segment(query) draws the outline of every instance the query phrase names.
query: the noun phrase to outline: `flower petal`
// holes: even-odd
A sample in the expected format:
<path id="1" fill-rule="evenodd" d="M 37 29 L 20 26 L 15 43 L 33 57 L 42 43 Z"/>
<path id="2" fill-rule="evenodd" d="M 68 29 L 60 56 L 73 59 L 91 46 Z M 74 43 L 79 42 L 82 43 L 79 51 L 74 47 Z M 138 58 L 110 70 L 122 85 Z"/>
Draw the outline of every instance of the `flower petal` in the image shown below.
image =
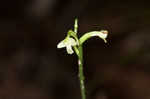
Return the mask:
<path id="1" fill-rule="evenodd" d="M 73 54 L 74 52 L 72 49 L 71 45 L 67 45 L 66 48 L 68 54 Z"/>
<path id="2" fill-rule="evenodd" d="M 108 35 L 108 31 L 104 30 L 100 31 L 95 31 L 91 32 L 91 36 L 97 36 L 102 39 L 103 39 L 105 43 L 107 43 L 106 39 Z"/>
<path id="3" fill-rule="evenodd" d="M 57 48 L 62 48 L 66 47 L 67 53 L 69 54 L 73 54 L 74 52 L 72 48 L 73 46 L 77 45 L 76 41 L 72 38 L 71 37 L 67 37 L 57 45 Z"/>
<path id="4" fill-rule="evenodd" d="M 62 48 L 66 47 L 64 40 L 62 41 L 59 43 L 58 42 L 57 48 Z"/>
<path id="5" fill-rule="evenodd" d="M 68 41 L 69 45 L 73 46 L 77 45 L 76 41 L 72 38 L 68 38 Z"/>
<path id="6" fill-rule="evenodd" d="M 101 31 L 93 31 L 95 32 L 91 33 L 91 36 L 97 36 L 103 39 L 106 39 L 108 34 L 100 32 Z"/>

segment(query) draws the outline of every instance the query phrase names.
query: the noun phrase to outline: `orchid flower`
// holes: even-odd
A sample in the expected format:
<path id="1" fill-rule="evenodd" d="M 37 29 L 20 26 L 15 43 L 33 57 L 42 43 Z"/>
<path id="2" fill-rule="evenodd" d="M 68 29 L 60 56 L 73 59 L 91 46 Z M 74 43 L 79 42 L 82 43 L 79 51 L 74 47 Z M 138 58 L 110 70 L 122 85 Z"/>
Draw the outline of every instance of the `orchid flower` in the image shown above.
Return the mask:
<path id="1" fill-rule="evenodd" d="M 80 43 L 82 44 L 83 43 L 88 39 L 92 37 L 97 36 L 102 39 L 103 39 L 105 43 L 107 43 L 106 39 L 108 35 L 108 31 L 106 30 L 103 30 L 99 31 L 94 31 L 86 33 L 80 38 Z"/>
<path id="2" fill-rule="evenodd" d="M 75 18 L 74 31 L 73 30 L 69 30 L 67 35 L 65 39 L 58 43 L 57 48 L 65 48 L 65 46 L 68 54 L 73 54 L 74 52 L 75 50 L 75 52 L 78 57 L 79 73 L 79 77 L 80 83 L 81 93 L 82 99 L 86 99 L 86 95 L 84 81 L 83 66 L 83 51 L 82 46 L 85 41 L 92 37 L 97 36 L 102 39 L 103 39 L 105 43 L 107 43 L 106 39 L 108 35 L 108 31 L 104 30 L 98 31 L 94 31 L 85 33 L 84 35 L 79 38 L 78 38 L 77 34 L 78 30 L 78 20 L 76 19 Z"/>
<path id="3" fill-rule="evenodd" d="M 72 38 L 68 36 L 66 38 L 60 42 L 57 46 L 57 48 L 62 48 L 66 47 L 67 53 L 69 54 L 73 54 L 74 52 L 72 48 L 72 47 L 77 45 L 76 41 Z"/>

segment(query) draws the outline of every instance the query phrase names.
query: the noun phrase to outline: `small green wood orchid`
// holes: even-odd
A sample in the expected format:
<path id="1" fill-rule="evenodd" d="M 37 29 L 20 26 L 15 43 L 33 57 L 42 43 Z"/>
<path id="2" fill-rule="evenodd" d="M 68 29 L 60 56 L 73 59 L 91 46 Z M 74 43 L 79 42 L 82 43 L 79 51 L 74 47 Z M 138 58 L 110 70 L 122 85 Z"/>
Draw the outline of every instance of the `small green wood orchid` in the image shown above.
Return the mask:
<path id="1" fill-rule="evenodd" d="M 76 41 L 72 38 L 71 37 L 67 37 L 57 45 L 57 48 L 62 48 L 66 47 L 66 49 L 68 54 L 73 54 L 74 52 L 72 48 L 72 47 L 77 45 Z"/>
<path id="2" fill-rule="evenodd" d="M 84 35 L 79 38 L 78 38 L 77 34 L 78 30 L 78 20 L 76 19 L 75 18 L 74 31 L 73 30 L 69 30 L 67 34 L 66 38 L 59 43 L 58 42 L 57 48 L 62 48 L 66 47 L 66 50 L 68 54 L 73 54 L 74 52 L 75 50 L 75 52 L 78 57 L 79 73 L 79 77 L 80 83 L 81 93 L 82 99 L 86 99 L 85 87 L 84 82 L 83 66 L 83 51 L 82 46 L 85 41 L 92 37 L 97 36 L 103 40 L 104 40 L 105 43 L 107 43 L 106 39 L 108 35 L 108 31 L 107 30 L 95 31 L 85 33 Z"/>

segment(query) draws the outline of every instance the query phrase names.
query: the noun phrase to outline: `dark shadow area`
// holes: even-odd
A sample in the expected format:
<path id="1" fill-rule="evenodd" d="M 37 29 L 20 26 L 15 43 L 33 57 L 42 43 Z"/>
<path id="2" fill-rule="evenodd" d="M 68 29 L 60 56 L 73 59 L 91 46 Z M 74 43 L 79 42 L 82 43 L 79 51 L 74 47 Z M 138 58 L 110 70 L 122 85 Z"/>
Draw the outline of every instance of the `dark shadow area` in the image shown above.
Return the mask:
<path id="1" fill-rule="evenodd" d="M 150 45 L 150 9 L 149 2 L 144 0 L 137 1 L 137 0 L 128 1 L 112 0 L 1 0 L 0 3 L 0 99 L 81 99 L 78 77 L 77 57 L 74 55 L 68 55 L 65 49 L 57 49 L 56 46 L 65 37 L 68 30 L 73 28 L 74 21 L 75 17 L 79 19 L 79 36 L 83 35 L 83 33 L 95 30 L 101 30 L 105 29 L 109 31 L 108 43 L 106 44 L 98 38 L 89 39 L 84 45 L 84 71 L 86 78 L 87 99 L 149 99 L 150 97 Z"/>

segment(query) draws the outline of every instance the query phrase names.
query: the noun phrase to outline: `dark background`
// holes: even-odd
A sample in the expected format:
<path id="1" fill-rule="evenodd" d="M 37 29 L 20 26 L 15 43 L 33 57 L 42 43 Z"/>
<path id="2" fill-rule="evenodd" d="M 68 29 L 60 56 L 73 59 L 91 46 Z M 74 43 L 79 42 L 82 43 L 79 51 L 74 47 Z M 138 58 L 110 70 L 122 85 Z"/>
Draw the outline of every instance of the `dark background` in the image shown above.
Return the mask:
<path id="1" fill-rule="evenodd" d="M 84 45 L 84 71 L 86 78 L 87 99 L 150 99 L 150 51 L 149 53 L 150 45 L 150 9 L 149 2 L 142 0 L 99 0 L 0 0 L 0 99 L 81 99 L 80 94 L 79 82 L 77 77 L 78 73 L 77 58 L 75 55 L 68 55 L 64 49 L 57 49 L 56 47 L 59 42 L 64 39 L 68 30 L 74 27 L 73 26 L 75 17 L 79 19 L 79 35 L 81 36 L 83 33 L 95 30 L 100 30 L 104 29 L 109 30 L 108 43 L 106 44 L 98 38 L 89 39 Z"/>

